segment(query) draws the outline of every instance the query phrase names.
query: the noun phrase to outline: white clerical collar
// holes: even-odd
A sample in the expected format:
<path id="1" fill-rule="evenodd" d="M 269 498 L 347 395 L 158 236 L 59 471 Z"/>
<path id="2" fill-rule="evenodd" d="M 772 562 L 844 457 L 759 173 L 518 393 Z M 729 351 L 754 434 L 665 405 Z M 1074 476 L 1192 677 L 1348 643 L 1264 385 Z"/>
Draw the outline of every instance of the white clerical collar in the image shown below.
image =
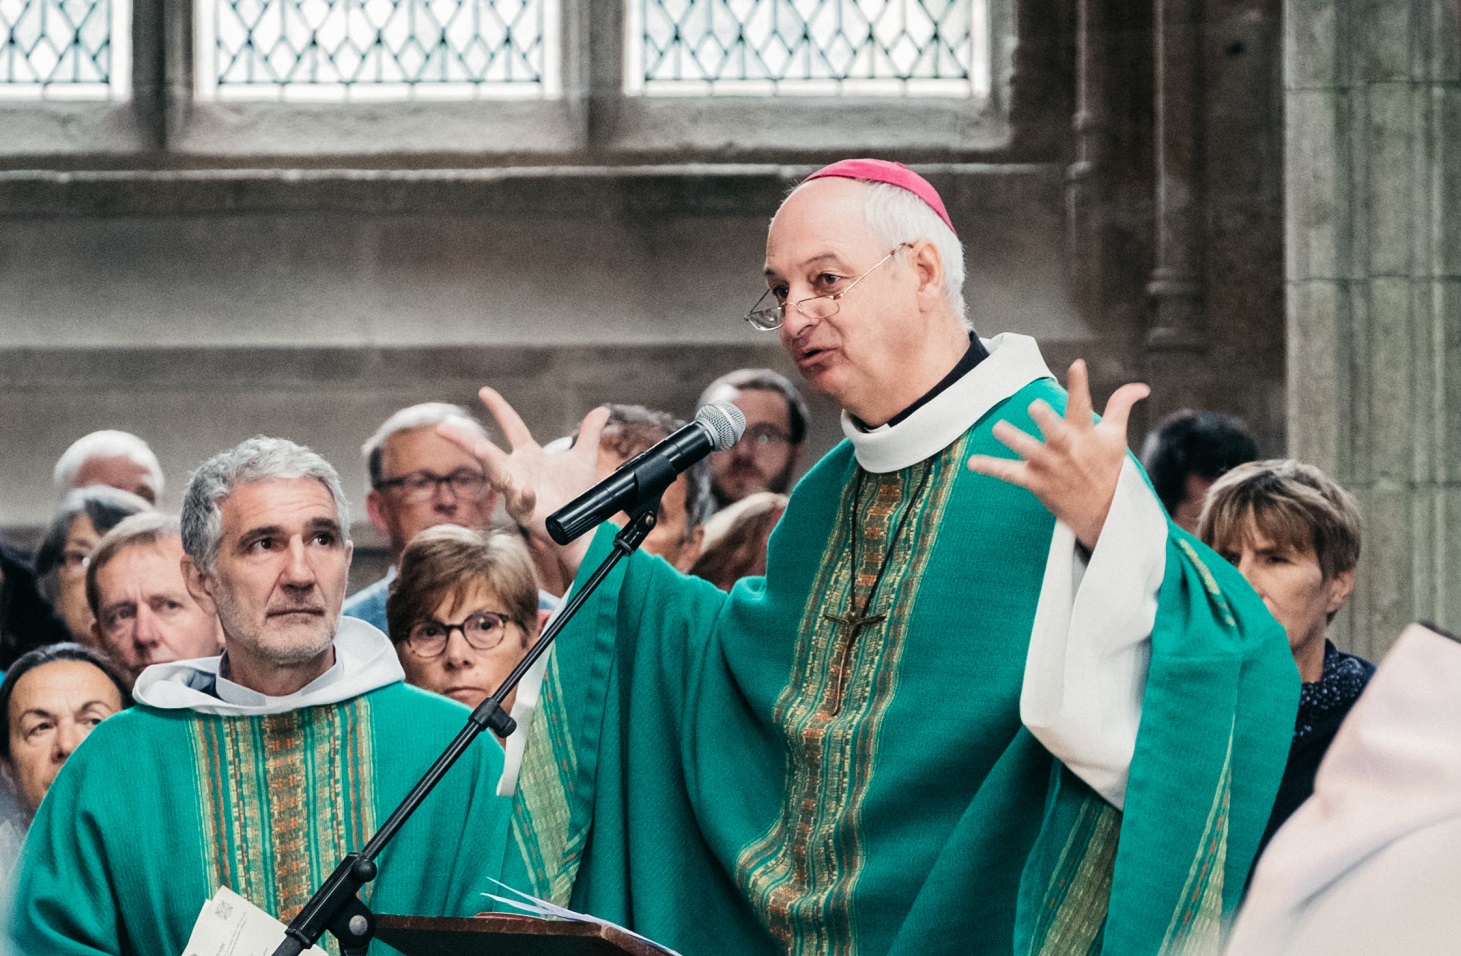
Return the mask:
<path id="1" fill-rule="evenodd" d="M 864 432 L 844 410 L 841 417 L 844 435 L 852 442 L 859 466 L 872 473 L 889 473 L 928 459 L 953 443 L 992 408 L 1038 379 L 1054 377 L 1044 362 L 1034 338 L 1014 333 L 1005 333 L 982 341 L 990 354 L 978 365 L 895 426 L 884 425 Z"/>
<path id="2" fill-rule="evenodd" d="M 133 691 L 137 702 L 161 709 L 185 709 L 225 716 L 254 716 L 284 713 L 300 708 L 338 703 L 405 678 L 394 647 L 387 637 L 372 625 L 354 618 L 342 617 L 334 639 L 335 662 L 327 671 L 293 694 L 271 697 L 231 681 L 219 673 L 222 656 L 152 665 L 142 672 Z"/>

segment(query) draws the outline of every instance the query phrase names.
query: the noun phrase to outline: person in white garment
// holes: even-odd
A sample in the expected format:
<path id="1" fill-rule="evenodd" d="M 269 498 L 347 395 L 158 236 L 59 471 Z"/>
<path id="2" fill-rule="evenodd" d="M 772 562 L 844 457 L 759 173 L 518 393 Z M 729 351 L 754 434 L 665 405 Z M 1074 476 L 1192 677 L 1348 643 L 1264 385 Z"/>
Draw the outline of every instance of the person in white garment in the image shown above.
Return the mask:
<path id="1" fill-rule="evenodd" d="M 1316 776 L 1314 793 L 1277 832 L 1258 865 L 1232 936 L 1227 956 L 1428 956 L 1456 952 L 1461 938 L 1461 908 L 1456 905 L 1456 865 L 1461 856 L 1461 642 L 1435 624 L 1410 624 L 1387 654 L 1339 730 Z"/>

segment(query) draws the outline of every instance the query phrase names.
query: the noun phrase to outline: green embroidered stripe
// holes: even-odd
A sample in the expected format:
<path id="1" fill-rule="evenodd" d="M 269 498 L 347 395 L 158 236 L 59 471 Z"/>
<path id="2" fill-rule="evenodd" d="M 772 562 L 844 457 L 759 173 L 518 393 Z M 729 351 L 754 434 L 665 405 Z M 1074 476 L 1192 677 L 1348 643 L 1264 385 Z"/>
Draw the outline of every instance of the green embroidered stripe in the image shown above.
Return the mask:
<path id="1" fill-rule="evenodd" d="M 291 920 L 308 898 L 307 882 L 310 869 L 310 850 L 305 833 L 309 795 L 306 790 L 307 773 L 305 764 L 307 736 L 298 711 L 263 718 L 261 747 L 269 805 L 267 819 L 274 849 L 271 871 L 274 878 L 273 888 L 276 905 L 271 911 L 283 921 Z"/>
<path id="2" fill-rule="evenodd" d="M 216 720 L 189 721 L 188 730 L 193 746 L 194 776 L 200 783 L 197 789 L 196 808 L 201 827 L 204 855 L 203 863 L 205 885 L 212 887 L 226 886 L 237 888 L 237 878 L 231 869 L 231 856 L 218 854 L 217 849 L 227 838 L 227 808 L 224 801 L 215 797 L 223 790 L 214 773 L 223 769 L 220 747 L 220 726 Z"/>
<path id="3" fill-rule="evenodd" d="M 1030 952 L 1041 956 L 1098 953 L 1109 902 L 1122 816 L 1116 809 L 1098 798 L 1088 797 L 1083 801 L 1070 835 L 1053 871 L 1045 896 L 1045 910 L 1039 915 L 1032 939 Z"/>
<path id="4" fill-rule="evenodd" d="M 378 805 L 376 788 L 374 722 L 370 699 L 366 694 L 350 700 L 350 707 L 345 711 L 346 723 L 343 763 L 338 767 L 339 777 L 350 782 L 351 790 L 346 803 L 350 828 L 345 835 L 344 851 L 338 856 L 328 860 L 322 874 L 333 872 L 345 853 L 362 848 L 378 829 Z M 359 895 L 367 908 L 371 905 L 376 884 L 372 881 L 360 890 Z M 371 768 L 369 773 L 351 772 L 352 768 Z"/>
<path id="5" fill-rule="evenodd" d="M 362 845 L 375 828 L 374 764 L 369 701 L 360 696 L 342 704 L 256 718 L 205 717 L 191 728 L 195 769 L 200 782 L 198 810 L 203 824 L 205 867 L 210 884 L 227 886 L 282 920 L 289 921 L 349 849 Z"/>
<path id="6" fill-rule="evenodd" d="M 236 790 L 223 780 L 223 788 L 232 798 L 228 820 L 229 842 L 218 847 L 216 852 L 233 855 L 232 866 L 242 886 L 235 890 L 272 914 L 277 914 L 279 905 L 273 880 L 267 878 L 273 866 L 272 828 L 263 824 L 269 809 L 266 805 L 269 793 L 259 785 L 265 778 L 267 763 L 264 752 L 261 723 L 257 720 L 224 718 L 224 767 L 234 769 L 237 775 Z"/>
<path id="7" fill-rule="evenodd" d="M 860 500 L 853 500 L 854 482 L 844 490 L 835 531 L 826 549 L 801 620 L 790 679 L 772 713 L 787 742 L 786 801 L 766 831 L 740 851 L 736 877 L 768 930 L 795 956 L 836 956 L 857 950 L 853 899 L 866 862 L 861 813 L 874 772 L 884 719 L 896 689 L 916 588 L 966 452 L 967 436 L 927 462 L 895 473 L 865 476 Z M 861 627 L 828 618 L 829 611 L 839 617 L 862 607 L 885 561 L 887 566 L 869 612 L 886 616 Z M 849 515 L 858 516 L 858 568 L 852 568 Z M 914 499 L 927 468 L 927 497 Z M 910 507 L 905 532 L 898 534 L 899 521 Z"/>
<path id="8" fill-rule="evenodd" d="M 737 882 L 747 890 L 752 904 L 771 933 L 790 947 L 797 938 L 804 942 L 812 935 L 805 927 L 798 931 L 792 925 L 798 895 L 808 896 L 812 877 L 807 871 L 806 847 L 814 822 L 807 818 L 823 802 L 840 802 L 841 793 L 806 794 L 818 756 L 818 742 L 809 735 L 806 725 L 814 704 L 825 700 L 833 666 L 830 658 L 836 644 L 835 632 L 825 626 L 821 608 L 847 604 L 853 569 L 844 566 L 839 557 L 852 551 L 845 515 L 862 504 L 853 499 L 853 483 L 847 482 L 838 509 L 838 518 L 800 622 L 791 680 L 778 699 L 772 717 L 788 738 L 787 802 L 765 833 L 741 852 L 737 867 Z M 872 539 L 871 525 L 878 517 L 886 525 L 888 510 L 868 516 L 865 535 Z M 882 555 L 882 551 L 869 547 L 864 552 Z"/>
<path id="9" fill-rule="evenodd" d="M 1174 915 L 1165 935 L 1162 952 L 1194 956 L 1216 956 L 1221 950 L 1221 926 L 1223 885 L 1227 851 L 1231 784 L 1233 735 L 1230 731 L 1224 764 L 1205 825 L 1199 852 L 1192 862 L 1181 897 L 1182 905 Z"/>
<path id="10" fill-rule="evenodd" d="M 1174 536 L 1176 543 L 1196 568 L 1206 590 L 1210 597 L 1221 612 L 1224 623 L 1236 629 L 1237 625 L 1226 597 L 1222 592 L 1210 569 L 1187 540 Z"/>
<path id="11" fill-rule="evenodd" d="M 564 696 L 556 659 L 551 653 L 539 704 L 532 722 L 519 779 L 512 824 L 513 836 L 533 885 L 532 894 L 560 905 L 568 905 L 576 875 L 581 838 L 575 835 L 570 848 L 571 783 L 577 764 L 572 736 L 556 702 Z"/>

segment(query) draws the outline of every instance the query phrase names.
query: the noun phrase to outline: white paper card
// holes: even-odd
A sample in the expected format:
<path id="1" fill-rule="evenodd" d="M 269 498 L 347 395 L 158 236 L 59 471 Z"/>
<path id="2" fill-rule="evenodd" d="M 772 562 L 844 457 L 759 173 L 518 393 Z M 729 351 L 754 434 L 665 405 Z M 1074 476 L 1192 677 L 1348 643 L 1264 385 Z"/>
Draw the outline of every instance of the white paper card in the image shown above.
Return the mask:
<path id="1" fill-rule="evenodd" d="M 203 907 L 182 956 L 270 956 L 285 938 L 285 925 L 258 907 L 226 887 L 221 887 Z M 307 956 L 328 956 L 317 946 L 307 950 Z"/>

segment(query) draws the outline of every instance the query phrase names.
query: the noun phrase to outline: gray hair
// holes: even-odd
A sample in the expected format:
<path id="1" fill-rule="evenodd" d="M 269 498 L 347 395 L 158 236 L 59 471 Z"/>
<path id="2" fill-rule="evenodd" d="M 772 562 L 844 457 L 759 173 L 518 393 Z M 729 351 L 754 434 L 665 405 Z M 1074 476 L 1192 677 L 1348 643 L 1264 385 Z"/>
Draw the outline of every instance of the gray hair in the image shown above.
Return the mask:
<path id="1" fill-rule="evenodd" d="M 382 462 L 384 447 L 387 441 L 397 433 L 452 421 L 467 427 L 482 437 L 488 437 L 485 427 L 459 405 L 441 402 L 427 402 L 403 408 L 390 416 L 362 446 L 362 455 L 365 461 L 371 488 L 377 488 L 384 479 Z"/>
<path id="2" fill-rule="evenodd" d="M 62 453 L 53 470 L 53 482 L 58 495 L 64 494 L 73 484 L 83 465 L 89 460 L 95 458 L 126 457 L 149 471 L 155 489 L 160 494 L 163 487 L 163 473 L 157 457 L 145 441 L 131 433 L 115 430 L 101 430 L 90 433 L 75 441 Z"/>
<path id="3" fill-rule="evenodd" d="M 180 522 L 177 517 L 154 511 L 149 511 L 130 516 L 105 533 L 98 543 L 87 566 L 86 591 L 88 602 L 94 615 L 100 617 L 100 595 L 97 579 L 101 569 L 123 551 L 129 548 L 157 544 L 166 539 L 179 538 L 181 533 Z"/>
<path id="4" fill-rule="evenodd" d="M 911 191 L 890 184 L 857 180 L 867 187 L 863 209 L 869 230 L 890 250 L 901 244 L 929 240 L 938 251 L 943 265 L 945 294 L 950 307 L 968 330 L 974 331 L 968 318 L 962 290 L 965 278 L 964 250 L 961 242 L 953 231 L 928 204 Z"/>
<path id="5" fill-rule="evenodd" d="M 221 503 L 240 485 L 269 480 L 316 479 L 331 493 L 344 542 L 349 543 L 349 507 L 336 470 L 323 458 L 308 448 L 285 439 L 256 436 L 208 459 L 191 475 L 184 497 L 181 515 L 181 533 L 184 550 L 201 570 L 211 574 L 215 569 L 222 533 Z"/>
<path id="6" fill-rule="evenodd" d="M 96 485 L 72 490 L 65 495 L 37 549 L 34 564 L 38 588 L 43 596 L 54 603 L 59 598 L 59 574 L 64 556 L 65 542 L 74 522 L 82 516 L 88 517 L 97 535 L 104 535 L 127 517 L 152 510 L 153 505 L 137 495 L 107 486 Z"/>

